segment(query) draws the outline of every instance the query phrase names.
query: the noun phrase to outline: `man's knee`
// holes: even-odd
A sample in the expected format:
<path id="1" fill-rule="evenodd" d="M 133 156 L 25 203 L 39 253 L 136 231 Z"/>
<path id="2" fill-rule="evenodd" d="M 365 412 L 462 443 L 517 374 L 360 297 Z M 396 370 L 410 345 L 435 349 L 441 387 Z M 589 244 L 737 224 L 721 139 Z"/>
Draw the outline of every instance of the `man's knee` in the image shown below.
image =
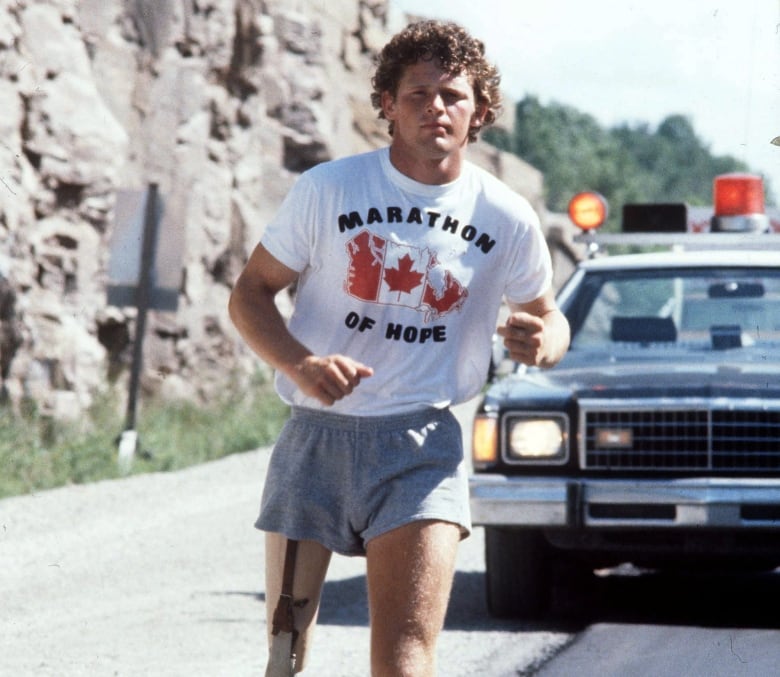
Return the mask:
<path id="1" fill-rule="evenodd" d="M 450 593 L 459 533 L 458 527 L 449 523 L 429 521 L 407 525 L 376 539 L 368 547 L 368 562 L 369 601 L 372 630 L 372 669 L 375 676 L 413 675 L 414 677 L 434 675 L 436 643 L 443 625 Z"/>
<path id="2" fill-rule="evenodd" d="M 426 632 L 420 633 L 400 632 L 393 642 L 382 641 L 372 642 L 371 653 L 372 677 L 433 677 L 436 673 L 436 641 L 438 633 L 431 634 Z"/>

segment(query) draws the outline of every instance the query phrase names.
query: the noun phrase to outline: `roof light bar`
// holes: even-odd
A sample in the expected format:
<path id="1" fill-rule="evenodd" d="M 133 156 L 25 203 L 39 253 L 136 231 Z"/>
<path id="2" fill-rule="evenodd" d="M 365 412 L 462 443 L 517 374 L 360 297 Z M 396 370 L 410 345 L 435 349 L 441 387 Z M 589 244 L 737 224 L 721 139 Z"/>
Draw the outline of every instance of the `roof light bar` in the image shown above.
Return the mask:
<path id="1" fill-rule="evenodd" d="M 714 207 L 691 206 L 684 203 L 625 204 L 622 209 L 622 233 L 597 233 L 608 217 L 608 202 L 598 192 L 588 191 L 576 194 L 569 203 L 568 214 L 571 220 L 582 232 L 574 237 L 574 241 L 588 246 L 587 257 L 595 256 L 607 245 L 669 246 L 689 248 L 728 249 L 780 249 L 780 238 L 766 238 L 767 233 L 780 233 L 780 210 L 771 207 L 767 210 L 764 203 L 764 187 L 762 177 L 753 174 L 732 173 L 717 176 L 713 181 Z"/>

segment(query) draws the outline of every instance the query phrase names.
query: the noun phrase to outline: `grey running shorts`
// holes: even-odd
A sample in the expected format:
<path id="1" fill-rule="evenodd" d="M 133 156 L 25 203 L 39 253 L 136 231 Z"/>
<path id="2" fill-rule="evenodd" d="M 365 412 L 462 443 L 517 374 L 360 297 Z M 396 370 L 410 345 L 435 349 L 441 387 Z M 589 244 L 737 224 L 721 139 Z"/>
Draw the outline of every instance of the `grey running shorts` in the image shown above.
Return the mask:
<path id="1" fill-rule="evenodd" d="M 363 555 L 370 540 L 395 528 L 415 521 L 432 519 L 450 522 L 460 526 L 463 539 L 471 531 L 467 472 L 463 455 L 461 428 L 450 410 L 427 409 L 409 414 L 374 417 L 350 416 L 294 407 L 272 451 L 263 494 L 260 515 L 255 524 L 258 529 L 281 533 L 292 539 L 317 541 L 330 550 L 343 555 Z"/>

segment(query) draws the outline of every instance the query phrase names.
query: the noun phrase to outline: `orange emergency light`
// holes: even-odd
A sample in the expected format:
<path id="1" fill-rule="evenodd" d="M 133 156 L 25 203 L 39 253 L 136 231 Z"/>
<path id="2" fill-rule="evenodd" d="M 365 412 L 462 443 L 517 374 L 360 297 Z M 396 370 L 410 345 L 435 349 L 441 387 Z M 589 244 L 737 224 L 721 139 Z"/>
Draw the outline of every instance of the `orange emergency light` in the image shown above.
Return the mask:
<path id="1" fill-rule="evenodd" d="M 608 216 L 608 204 L 605 198 L 601 194 L 591 191 L 585 191 L 577 194 L 570 200 L 568 207 L 568 214 L 573 223 L 579 227 L 582 231 L 587 231 L 599 228 L 606 220 Z"/>
<path id="2" fill-rule="evenodd" d="M 483 415 L 478 414 L 474 419 L 472 431 L 472 458 L 475 467 L 483 467 L 498 461 L 498 447 L 499 427 L 497 418 L 493 416 Z"/>

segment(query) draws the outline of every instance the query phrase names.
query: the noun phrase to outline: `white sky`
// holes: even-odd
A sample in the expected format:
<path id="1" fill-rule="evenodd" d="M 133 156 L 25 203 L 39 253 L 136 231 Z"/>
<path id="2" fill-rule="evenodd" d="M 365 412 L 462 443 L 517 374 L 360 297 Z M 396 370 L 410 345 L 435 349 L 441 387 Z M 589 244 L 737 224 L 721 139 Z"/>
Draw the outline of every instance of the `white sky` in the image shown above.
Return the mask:
<path id="1" fill-rule="evenodd" d="M 547 104 L 552 101 L 571 105 L 594 116 L 604 125 L 645 122 L 654 127 L 670 113 L 689 116 L 698 135 L 714 154 L 730 154 L 771 179 L 775 195 L 780 200 L 780 148 L 769 142 L 780 133 L 780 0 L 423 0 L 390 0 L 393 11 L 403 13 L 456 20 L 485 42 L 489 57 L 498 65 L 507 97 L 516 101 L 531 93 Z M 514 114 L 508 105 L 504 115 Z"/>

